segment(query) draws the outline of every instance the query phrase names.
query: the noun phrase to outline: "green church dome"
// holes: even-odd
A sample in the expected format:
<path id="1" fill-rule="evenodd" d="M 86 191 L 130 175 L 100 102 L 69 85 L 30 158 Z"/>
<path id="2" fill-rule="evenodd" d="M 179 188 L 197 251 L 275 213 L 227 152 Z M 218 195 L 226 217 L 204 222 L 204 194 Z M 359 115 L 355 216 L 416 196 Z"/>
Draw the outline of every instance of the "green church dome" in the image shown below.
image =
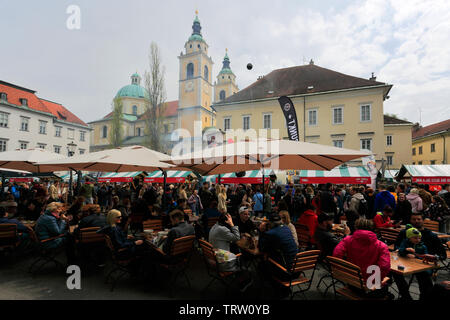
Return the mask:
<path id="1" fill-rule="evenodd" d="M 146 89 L 140 86 L 140 80 L 141 80 L 140 76 L 136 73 L 131 76 L 132 82 L 131 84 L 123 87 L 119 90 L 115 98 L 120 97 L 145 98 L 148 99 L 149 95 Z"/>

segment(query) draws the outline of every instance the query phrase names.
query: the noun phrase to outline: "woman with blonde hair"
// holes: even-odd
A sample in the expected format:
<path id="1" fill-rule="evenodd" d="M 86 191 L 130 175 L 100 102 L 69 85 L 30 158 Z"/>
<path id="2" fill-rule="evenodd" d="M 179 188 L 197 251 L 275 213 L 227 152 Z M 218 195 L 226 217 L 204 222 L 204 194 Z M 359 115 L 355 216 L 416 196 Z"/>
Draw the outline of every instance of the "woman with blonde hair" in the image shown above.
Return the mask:
<path id="1" fill-rule="evenodd" d="M 178 199 L 185 199 L 187 201 L 188 199 L 186 191 L 186 186 L 185 184 L 181 184 L 179 189 L 178 192 Z"/>
<path id="2" fill-rule="evenodd" d="M 227 213 L 227 191 L 225 186 L 223 185 L 218 185 L 220 186 L 216 189 L 219 190 L 218 195 L 218 209 L 220 213 Z"/>
<path id="3" fill-rule="evenodd" d="M 139 240 L 133 241 L 134 237 L 130 235 L 128 237 L 125 233 L 119 225 L 120 225 L 122 217 L 122 213 L 117 209 L 113 209 L 108 212 L 106 219 L 107 224 L 110 228 L 109 234 L 114 245 L 117 249 L 121 249 L 126 248 L 129 253 L 134 254 L 136 250 L 136 246 L 139 246 L 143 244 L 143 240 Z"/>
<path id="4" fill-rule="evenodd" d="M 291 222 L 290 219 L 289 212 L 285 210 L 283 210 L 279 212 L 279 215 L 282 221 L 283 225 L 284 225 L 288 226 L 291 232 L 295 242 L 297 246 L 297 248 L 299 247 L 298 238 L 295 227 Z"/>

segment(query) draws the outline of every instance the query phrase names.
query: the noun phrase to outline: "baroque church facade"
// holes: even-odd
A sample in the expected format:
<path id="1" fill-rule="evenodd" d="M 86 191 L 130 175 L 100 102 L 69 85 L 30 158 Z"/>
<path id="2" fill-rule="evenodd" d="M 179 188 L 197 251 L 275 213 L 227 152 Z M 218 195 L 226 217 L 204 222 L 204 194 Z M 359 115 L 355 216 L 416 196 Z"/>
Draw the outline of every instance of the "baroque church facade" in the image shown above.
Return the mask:
<path id="1" fill-rule="evenodd" d="M 230 60 L 226 51 L 222 64 L 222 68 L 213 84 L 213 60 L 208 54 L 208 45 L 202 35 L 200 21 L 197 14 L 192 25 L 192 33 L 185 44 L 184 49 L 178 57 L 179 63 L 179 89 L 178 100 L 166 102 L 163 123 L 163 140 L 168 152 L 171 148 L 171 134 L 175 129 L 182 128 L 188 131 L 193 138 L 200 138 L 203 130 L 216 126 L 216 113 L 212 105 L 229 97 L 239 91 L 236 82 L 236 77 L 230 67 Z M 141 84 L 142 78 L 136 73 L 131 76 L 131 84 L 125 86 L 118 91 L 115 98 L 120 98 L 123 105 L 123 113 L 121 121 L 123 132 L 123 145 L 140 145 L 144 144 L 145 120 L 147 116 L 145 104 L 149 96 L 147 91 Z M 110 135 L 113 113 L 111 112 L 102 118 L 88 123 L 92 127 L 90 152 L 94 152 L 111 148 Z M 201 124 L 201 131 L 195 127 L 196 122 Z"/>

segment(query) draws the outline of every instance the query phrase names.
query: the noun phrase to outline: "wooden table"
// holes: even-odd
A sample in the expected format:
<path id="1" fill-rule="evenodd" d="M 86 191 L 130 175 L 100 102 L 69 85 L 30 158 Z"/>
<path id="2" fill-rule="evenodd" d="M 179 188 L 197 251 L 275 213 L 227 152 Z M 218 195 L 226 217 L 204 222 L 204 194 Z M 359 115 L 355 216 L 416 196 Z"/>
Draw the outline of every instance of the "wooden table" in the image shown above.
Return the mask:
<path id="1" fill-rule="evenodd" d="M 410 275 L 421 272 L 434 269 L 439 268 L 439 264 L 435 265 L 434 263 L 423 263 L 421 259 L 405 257 L 398 256 L 398 252 L 390 252 L 391 260 L 391 271 L 398 274 L 405 275 Z M 405 267 L 404 270 L 399 270 L 397 266 L 401 265 Z"/>

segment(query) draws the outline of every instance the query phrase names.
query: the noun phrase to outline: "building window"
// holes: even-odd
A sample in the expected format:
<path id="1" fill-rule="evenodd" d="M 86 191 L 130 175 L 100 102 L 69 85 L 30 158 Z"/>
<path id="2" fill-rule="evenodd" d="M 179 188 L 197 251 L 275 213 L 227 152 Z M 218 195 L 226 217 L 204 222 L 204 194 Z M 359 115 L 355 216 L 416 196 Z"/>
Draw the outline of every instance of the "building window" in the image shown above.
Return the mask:
<path id="1" fill-rule="evenodd" d="M 309 126 L 316 126 L 317 124 L 317 110 L 309 110 L 308 113 L 308 122 Z"/>
<path id="2" fill-rule="evenodd" d="M 386 144 L 387 146 L 391 146 L 392 144 L 392 135 L 388 135 L 387 137 L 386 135 Z"/>
<path id="3" fill-rule="evenodd" d="M 194 65 L 193 63 L 189 63 L 187 66 L 187 79 L 189 79 L 193 78 L 194 74 Z"/>
<path id="4" fill-rule="evenodd" d="M 415 165 L 415 162 L 412 162 L 412 165 Z"/>
<path id="5" fill-rule="evenodd" d="M 29 118 L 23 117 L 22 117 L 21 118 L 21 129 L 19 130 L 24 131 L 30 131 L 28 130 Z"/>
<path id="6" fill-rule="evenodd" d="M 133 105 L 132 109 L 132 113 L 133 115 L 137 115 L 137 111 L 138 109 L 136 105 Z"/>
<path id="7" fill-rule="evenodd" d="M 387 165 L 388 165 L 392 166 L 393 164 L 393 156 L 387 156 Z"/>
<path id="8" fill-rule="evenodd" d="M 20 101 L 22 106 L 28 106 L 28 102 L 27 99 L 21 98 Z"/>
<path id="9" fill-rule="evenodd" d="M 412 154 L 413 156 L 416 155 L 416 148 L 413 148 L 412 150 Z"/>
<path id="10" fill-rule="evenodd" d="M 136 134 L 137 136 L 141 136 L 141 129 L 139 126 L 137 129 L 137 133 Z"/>
<path id="11" fill-rule="evenodd" d="M 0 152 L 2 152 L 6 151 L 7 147 L 7 140 L 1 139 L 0 140 Z"/>
<path id="12" fill-rule="evenodd" d="M 243 116 L 243 130 L 247 130 L 250 129 L 250 116 Z"/>
<path id="13" fill-rule="evenodd" d="M 422 161 L 418 161 L 418 165 L 422 165 Z"/>
<path id="14" fill-rule="evenodd" d="M 102 131 L 102 138 L 107 138 L 107 133 L 108 129 L 107 126 L 103 126 Z"/>
<path id="15" fill-rule="evenodd" d="M 222 102 L 223 99 L 224 101 L 226 97 L 226 93 L 225 90 L 221 90 L 219 96 L 219 97 Z"/>
<path id="16" fill-rule="evenodd" d="M 231 118 L 224 118 L 224 131 L 231 129 Z"/>
<path id="17" fill-rule="evenodd" d="M 5 93 L 0 93 L 0 100 L 7 102 L 7 94 Z"/>
<path id="18" fill-rule="evenodd" d="M 361 142 L 361 149 L 367 150 L 371 151 L 372 149 L 372 139 L 362 139 L 360 140 Z"/>
<path id="19" fill-rule="evenodd" d="M 333 145 L 334 147 L 343 148 L 343 140 L 333 140 Z"/>
<path id="20" fill-rule="evenodd" d="M 55 136 L 57 137 L 61 137 L 61 131 L 62 127 L 55 126 Z"/>
<path id="21" fill-rule="evenodd" d="M 46 134 L 46 126 L 47 122 L 45 121 L 39 121 L 39 133 L 42 134 Z"/>
<path id="22" fill-rule="evenodd" d="M 81 155 L 85 153 L 85 150 L 83 149 L 79 149 L 79 154 Z"/>
<path id="23" fill-rule="evenodd" d="M 41 149 L 45 149 L 46 148 L 46 144 L 39 143 L 38 142 L 37 147 Z"/>
<path id="24" fill-rule="evenodd" d="M 371 121 L 371 105 L 361 105 L 360 108 L 360 116 L 361 122 L 366 122 Z"/>
<path id="25" fill-rule="evenodd" d="M 435 152 L 435 143 L 434 143 L 432 144 L 431 145 L 431 152 Z"/>
<path id="26" fill-rule="evenodd" d="M 75 130 L 71 129 L 68 129 L 68 138 L 70 139 L 74 139 L 74 134 Z"/>
<path id="27" fill-rule="evenodd" d="M 85 141 L 85 132 L 84 131 L 80 131 L 80 141 Z"/>
<path id="28" fill-rule="evenodd" d="M 270 114 L 263 114 L 263 128 L 266 129 L 271 129 L 272 125 L 272 115 Z"/>
<path id="29" fill-rule="evenodd" d="M 209 79 L 209 71 L 207 66 L 205 64 L 204 69 L 204 79 L 208 81 Z"/>
<path id="30" fill-rule="evenodd" d="M 419 149 L 419 155 L 422 154 L 422 150 L 423 152 L 422 147 L 423 146 L 420 146 Z"/>
<path id="31" fill-rule="evenodd" d="M 341 107 L 336 107 L 332 109 L 333 111 L 333 118 L 332 123 L 335 124 L 343 124 L 343 108 Z"/>
<path id="32" fill-rule="evenodd" d="M 9 115 L 8 113 L 0 112 L 0 127 L 4 127 L 7 128 L 8 126 L 8 121 Z"/>
<path id="33" fill-rule="evenodd" d="M 23 150 L 28 148 L 28 142 L 20 141 L 19 140 L 20 148 L 21 149 Z"/>
<path id="34" fill-rule="evenodd" d="M 431 165 L 435 165 L 436 164 L 436 160 L 431 160 L 430 163 Z"/>
<path id="35" fill-rule="evenodd" d="M 54 153 L 60 154 L 61 148 L 61 146 L 54 146 Z"/>

